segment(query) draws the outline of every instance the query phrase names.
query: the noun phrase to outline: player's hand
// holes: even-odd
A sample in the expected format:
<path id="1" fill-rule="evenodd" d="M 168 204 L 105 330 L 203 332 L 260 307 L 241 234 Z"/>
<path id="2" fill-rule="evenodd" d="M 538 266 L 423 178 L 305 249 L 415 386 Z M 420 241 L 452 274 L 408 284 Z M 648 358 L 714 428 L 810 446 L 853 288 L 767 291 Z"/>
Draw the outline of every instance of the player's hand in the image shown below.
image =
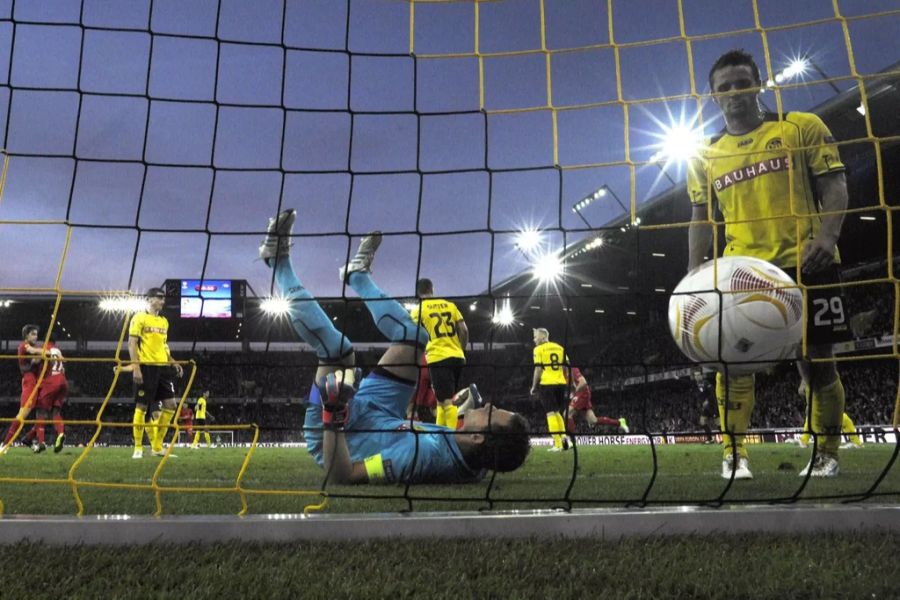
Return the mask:
<path id="1" fill-rule="evenodd" d="M 530 390 L 530 395 L 532 395 L 532 396 L 536 394 L 536 388 L 532 387 Z"/>
<path id="2" fill-rule="evenodd" d="M 356 392 L 355 385 L 355 374 L 353 370 L 347 369 L 328 374 L 321 385 L 321 394 L 323 410 L 323 424 L 326 428 L 342 430 L 349 418 L 349 404 Z"/>
<path id="3" fill-rule="evenodd" d="M 184 377 L 183 376 L 184 372 L 181 364 L 176 363 L 174 366 L 178 378 Z"/>
<path id="4" fill-rule="evenodd" d="M 132 372 L 133 380 L 135 384 L 140 385 L 143 383 L 143 378 L 142 373 L 139 366 L 135 364 Z"/>
<path id="5" fill-rule="evenodd" d="M 815 273 L 823 270 L 834 262 L 835 245 L 834 242 L 826 239 L 814 238 L 806 243 L 803 248 L 801 262 L 802 271 L 805 273 Z"/>

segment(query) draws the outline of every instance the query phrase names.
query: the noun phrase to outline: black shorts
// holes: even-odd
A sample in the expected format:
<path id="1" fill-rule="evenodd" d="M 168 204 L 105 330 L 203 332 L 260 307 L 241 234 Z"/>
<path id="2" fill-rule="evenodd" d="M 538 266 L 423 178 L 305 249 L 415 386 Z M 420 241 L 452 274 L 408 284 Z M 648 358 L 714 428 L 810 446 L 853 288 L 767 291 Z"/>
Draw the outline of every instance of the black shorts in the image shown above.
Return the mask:
<path id="1" fill-rule="evenodd" d="M 142 404 L 148 407 L 153 407 L 156 401 L 162 401 L 176 397 L 174 381 L 176 374 L 174 367 L 163 365 L 142 365 L 140 369 L 143 377 L 143 383 L 139 385 L 133 384 L 133 395 L 135 403 Z"/>
<path id="2" fill-rule="evenodd" d="M 456 357 L 452 357 L 428 364 L 432 386 L 439 402 L 452 398 L 455 393 L 461 389 L 461 379 L 463 367 L 465 366 L 465 359 Z"/>
<path id="3" fill-rule="evenodd" d="M 202 427 L 206 425 L 206 418 L 200 419 L 195 418 L 194 420 L 193 418 L 193 426 L 196 427 Z"/>
<path id="4" fill-rule="evenodd" d="M 808 286 L 828 285 L 829 287 L 808 290 L 807 295 L 808 300 L 807 309 L 807 344 L 812 345 L 820 345 L 840 343 L 852 339 L 852 334 L 849 324 L 850 316 L 846 311 L 847 304 L 843 298 L 840 273 L 836 264 L 820 272 L 802 277 L 803 283 Z"/>
<path id="5" fill-rule="evenodd" d="M 569 386 L 566 384 L 558 385 L 538 385 L 538 393 L 540 400 L 542 406 L 547 413 L 554 412 L 564 413 L 568 404 L 567 399 Z"/>

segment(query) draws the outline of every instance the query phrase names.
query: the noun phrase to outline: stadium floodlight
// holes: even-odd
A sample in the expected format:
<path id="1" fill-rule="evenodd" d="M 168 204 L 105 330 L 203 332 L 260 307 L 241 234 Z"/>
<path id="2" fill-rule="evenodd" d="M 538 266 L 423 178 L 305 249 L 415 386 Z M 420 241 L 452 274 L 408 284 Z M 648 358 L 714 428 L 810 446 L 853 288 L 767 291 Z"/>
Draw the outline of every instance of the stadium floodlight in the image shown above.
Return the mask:
<path id="1" fill-rule="evenodd" d="M 495 311 L 492 317 L 492 323 L 504 327 L 511 326 L 515 321 L 515 315 L 512 310 L 509 298 L 505 298 L 499 307 L 495 308 Z"/>
<path id="2" fill-rule="evenodd" d="M 0 308 L 7 308 L 11 306 L 12 301 L 8 299 L 4 300 L 0 300 Z"/>
<path id="3" fill-rule="evenodd" d="M 658 152 L 651 158 L 655 162 L 664 158 L 667 163 L 676 162 L 687 162 L 697 156 L 703 142 L 702 130 L 688 126 L 682 122 L 667 126 L 663 126 L 663 131 L 660 137 L 661 141 Z"/>
<path id="4" fill-rule="evenodd" d="M 275 317 L 286 315 L 290 312 L 290 303 L 288 299 L 283 297 L 275 297 L 273 296 L 262 300 L 260 304 L 260 309 L 264 314 Z"/>
<path id="5" fill-rule="evenodd" d="M 537 258 L 532 268 L 533 277 L 543 283 L 554 283 L 563 275 L 564 269 L 563 262 L 557 254 L 553 253 L 548 253 Z"/>
<path id="6" fill-rule="evenodd" d="M 542 244 L 542 234 L 540 230 L 528 228 L 520 231 L 516 236 L 516 245 L 520 250 L 529 251 L 533 250 Z"/>
<path id="7" fill-rule="evenodd" d="M 103 298 L 99 302 L 99 309 L 104 312 L 113 313 L 127 313 L 143 311 L 147 308 L 146 298 L 130 296 L 112 296 Z"/>
<path id="8" fill-rule="evenodd" d="M 807 58 L 800 57 L 792 60 L 787 67 L 775 75 L 775 83 L 781 83 L 803 75 L 807 72 L 810 62 Z"/>

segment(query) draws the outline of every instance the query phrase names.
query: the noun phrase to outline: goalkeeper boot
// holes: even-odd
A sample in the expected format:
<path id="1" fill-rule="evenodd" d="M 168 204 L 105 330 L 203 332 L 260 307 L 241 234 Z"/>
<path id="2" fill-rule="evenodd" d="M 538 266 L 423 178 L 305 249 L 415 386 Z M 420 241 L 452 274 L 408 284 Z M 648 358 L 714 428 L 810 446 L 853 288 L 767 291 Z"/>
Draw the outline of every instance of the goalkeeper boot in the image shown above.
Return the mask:
<path id="1" fill-rule="evenodd" d="M 735 469 L 733 455 L 729 455 L 722 461 L 722 471 L 721 475 L 723 479 L 731 479 L 733 471 L 735 480 L 748 480 L 753 479 L 752 473 L 749 469 L 749 463 L 746 457 L 738 456 L 737 467 Z"/>
<path id="2" fill-rule="evenodd" d="M 459 417 L 462 417 L 467 411 L 480 408 L 485 404 L 475 383 L 473 383 L 457 394 L 458 410 Z"/>
<path id="3" fill-rule="evenodd" d="M 282 211 L 275 217 L 269 219 L 266 236 L 259 248 L 259 258 L 265 261 L 274 258 L 288 255 L 293 244 L 290 240 L 294 223 L 296 218 L 296 211 L 293 209 L 287 209 Z"/>
<path id="4" fill-rule="evenodd" d="M 375 231 L 362 238 L 358 249 L 355 255 L 345 266 L 340 268 L 339 273 L 342 282 L 346 282 L 350 274 L 356 272 L 370 272 L 375 253 L 381 244 L 383 237 L 381 231 Z"/>

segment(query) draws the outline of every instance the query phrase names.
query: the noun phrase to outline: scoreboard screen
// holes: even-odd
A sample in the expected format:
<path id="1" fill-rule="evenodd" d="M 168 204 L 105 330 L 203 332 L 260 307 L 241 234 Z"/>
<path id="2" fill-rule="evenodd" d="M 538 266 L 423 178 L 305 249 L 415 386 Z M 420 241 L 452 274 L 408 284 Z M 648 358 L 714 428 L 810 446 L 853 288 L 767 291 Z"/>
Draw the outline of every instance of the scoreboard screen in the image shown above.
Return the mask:
<path id="1" fill-rule="evenodd" d="M 188 279 L 181 280 L 180 299 L 180 318 L 201 318 L 230 319 L 234 316 L 233 311 L 233 280 L 204 280 Z"/>

